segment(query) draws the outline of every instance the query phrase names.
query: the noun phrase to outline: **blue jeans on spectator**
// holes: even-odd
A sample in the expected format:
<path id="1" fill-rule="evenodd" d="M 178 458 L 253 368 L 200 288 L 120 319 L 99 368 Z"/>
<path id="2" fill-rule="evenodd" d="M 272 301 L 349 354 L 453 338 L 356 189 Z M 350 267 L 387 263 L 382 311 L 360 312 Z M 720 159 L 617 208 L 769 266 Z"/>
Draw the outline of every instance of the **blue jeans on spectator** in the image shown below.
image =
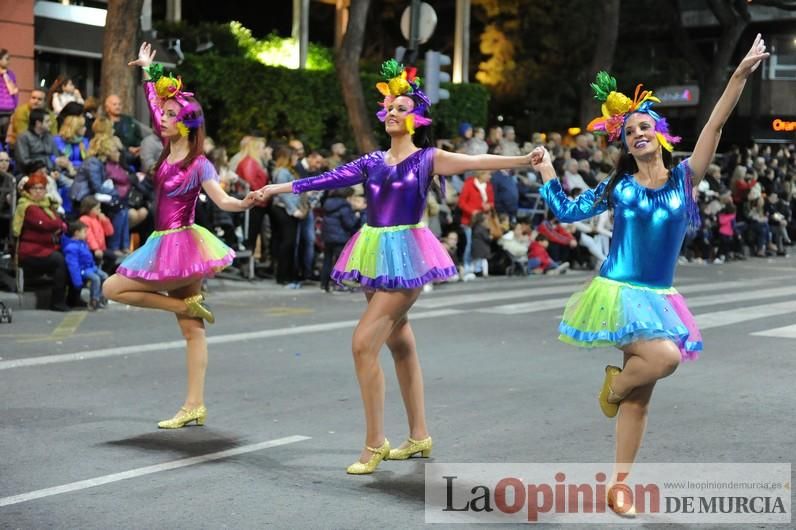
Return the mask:
<path id="1" fill-rule="evenodd" d="M 541 267 L 541 260 L 537 258 L 529 258 L 527 265 L 527 271 L 530 275 L 534 269 Z M 549 270 L 557 269 L 560 265 L 558 262 L 551 260 L 547 267 L 543 268 L 545 272 Z"/>
<path id="2" fill-rule="evenodd" d="M 130 246 L 130 234 L 128 208 L 125 206 L 111 215 L 111 222 L 113 226 L 114 232 L 108 239 L 108 249 L 114 251 L 118 250 L 125 252 L 129 250 Z"/>
<path id="3" fill-rule="evenodd" d="M 81 272 L 81 276 L 85 283 L 89 283 L 90 291 L 90 299 L 93 301 L 98 301 L 101 296 L 101 290 L 102 284 L 108 277 L 107 273 L 106 273 L 100 269 L 95 270 L 90 272 L 86 271 Z"/>
<path id="4" fill-rule="evenodd" d="M 464 233 L 466 242 L 463 258 L 464 270 L 465 273 L 478 273 L 483 272 L 482 263 L 479 259 L 474 263 L 472 259 L 472 228 L 468 225 L 462 225 L 461 227 Z"/>

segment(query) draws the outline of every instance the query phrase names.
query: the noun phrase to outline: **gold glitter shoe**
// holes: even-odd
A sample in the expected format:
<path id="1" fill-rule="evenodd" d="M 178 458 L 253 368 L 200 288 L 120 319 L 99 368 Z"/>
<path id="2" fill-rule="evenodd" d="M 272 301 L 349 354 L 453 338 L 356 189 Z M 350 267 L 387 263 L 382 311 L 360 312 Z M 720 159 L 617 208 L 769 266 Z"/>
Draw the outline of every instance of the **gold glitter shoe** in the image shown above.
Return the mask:
<path id="1" fill-rule="evenodd" d="M 403 448 L 392 449 L 389 453 L 389 460 L 404 460 L 408 459 L 414 455 L 420 453 L 422 457 L 426 458 L 430 456 L 432 448 L 432 437 L 427 437 L 422 440 L 414 440 L 410 438 L 407 439 L 408 445 Z"/>
<path id="2" fill-rule="evenodd" d="M 385 437 L 385 440 L 381 447 L 375 448 L 367 446 L 365 448 L 373 454 L 366 464 L 358 461 L 349 466 L 346 471 L 349 474 L 354 474 L 358 475 L 365 474 L 372 474 L 381 462 L 381 461 L 389 458 L 390 450 L 390 446 L 389 442 Z"/>
<path id="3" fill-rule="evenodd" d="M 186 314 L 191 317 L 203 319 L 212 324 L 215 320 L 213 313 L 204 303 L 204 297 L 201 293 L 187 298 L 183 300 L 186 304 L 187 308 Z"/>
<path id="4" fill-rule="evenodd" d="M 193 409 L 187 409 L 183 406 L 174 417 L 168 420 L 164 420 L 158 423 L 158 427 L 162 429 L 177 429 L 183 427 L 194 420 L 198 426 L 204 425 L 207 415 L 207 408 L 203 405 Z"/>
<path id="5" fill-rule="evenodd" d="M 610 418 L 615 417 L 618 412 L 620 397 L 615 394 L 612 389 L 613 379 L 622 372 L 619 367 L 608 365 L 605 369 L 605 377 L 604 382 L 598 397 L 600 407 L 605 416 Z"/>

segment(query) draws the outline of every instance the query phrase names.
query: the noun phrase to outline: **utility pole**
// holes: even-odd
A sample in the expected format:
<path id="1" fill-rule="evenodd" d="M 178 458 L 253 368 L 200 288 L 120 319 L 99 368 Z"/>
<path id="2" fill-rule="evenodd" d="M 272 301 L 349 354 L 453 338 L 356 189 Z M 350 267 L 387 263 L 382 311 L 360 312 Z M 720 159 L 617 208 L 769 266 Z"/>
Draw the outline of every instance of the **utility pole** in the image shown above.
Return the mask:
<path id="1" fill-rule="evenodd" d="M 471 0 L 456 0 L 455 30 L 453 68 L 453 83 L 468 83 L 469 72 L 470 22 L 471 4 Z"/>
<path id="2" fill-rule="evenodd" d="M 419 37 L 420 15 L 421 0 L 411 0 L 410 29 L 410 35 L 408 41 L 408 47 L 407 64 L 416 64 L 419 51 Z"/>
<path id="3" fill-rule="evenodd" d="M 305 69 L 306 65 L 308 46 L 309 16 L 309 0 L 293 0 L 293 14 L 292 37 L 298 41 L 299 47 L 299 55 L 298 68 Z"/>

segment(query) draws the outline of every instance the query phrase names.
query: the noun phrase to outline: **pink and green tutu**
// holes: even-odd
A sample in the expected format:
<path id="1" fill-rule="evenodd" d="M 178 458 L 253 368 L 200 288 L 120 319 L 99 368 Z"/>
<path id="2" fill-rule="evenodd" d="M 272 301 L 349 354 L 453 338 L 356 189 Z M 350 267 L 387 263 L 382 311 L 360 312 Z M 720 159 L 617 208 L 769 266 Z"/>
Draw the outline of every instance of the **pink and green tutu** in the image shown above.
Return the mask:
<path id="1" fill-rule="evenodd" d="M 598 276 L 591 281 L 586 288 L 573 294 L 567 304 L 559 328 L 561 341 L 581 347 L 591 348 L 609 346 L 622 347 L 636 341 L 659 339 L 669 339 L 676 343 L 680 350 L 682 361 L 695 360 L 702 349 L 702 339 L 694 318 L 687 306 L 683 296 L 673 288 L 650 288 L 617 281 Z"/>
<path id="2" fill-rule="evenodd" d="M 165 281 L 195 277 L 210 277 L 232 263 L 235 253 L 219 239 L 206 229 L 198 225 L 194 224 L 189 226 L 153 232 L 144 245 L 128 256 L 118 267 L 117 272 L 125 277 L 153 281 Z"/>
<path id="3" fill-rule="evenodd" d="M 331 274 L 332 278 L 339 283 L 357 283 L 366 288 L 388 290 L 416 288 L 433 281 L 443 281 L 456 275 L 457 270 L 446 250 L 428 228 L 420 224 L 380 227 L 363 226 L 346 244 Z"/>

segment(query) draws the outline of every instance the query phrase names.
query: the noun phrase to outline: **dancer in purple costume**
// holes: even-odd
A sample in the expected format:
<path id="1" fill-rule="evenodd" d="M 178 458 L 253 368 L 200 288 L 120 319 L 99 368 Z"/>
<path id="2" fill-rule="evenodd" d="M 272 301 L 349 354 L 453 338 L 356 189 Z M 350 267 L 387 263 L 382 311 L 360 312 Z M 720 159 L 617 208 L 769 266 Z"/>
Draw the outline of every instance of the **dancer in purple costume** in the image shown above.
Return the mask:
<path id="1" fill-rule="evenodd" d="M 430 102 L 420 89 L 414 68 L 406 68 L 392 60 L 381 65 L 385 82 L 376 85 L 384 97 L 379 115 L 391 140 L 390 150 L 371 153 L 319 176 L 283 184 L 270 185 L 259 190 L 261 199 L 280 193 L 298 193 L 364 184 L 367 201 L 367 225 L 350 239 L 331 274 L 336 281 L 356 281 L 366 289 L 367 307 L 354 332 L 352 350 L 364 408 L 366 424 L 365 446 L 358 461 L 346 468 L 349 474 L 371 474 L 383 459 L 406 459 L 417 454 L 428 457 L 433 446 L 426 426 L 422 375 L 413 332 L 407 315 L 425 283 L 451 278 L 457 271 L 443 246 L 420 221 L 426 202 L 427 191 L 434 175 L 455 175 L 470 170 L 498 170 L 530 165 L 530 156 L 507 157 L 491 155 L 470 156 L 442 151 L 432 147 L 428 135 Z M 384 432 L 384 375 L 378 359 L 379 350 L 386 343 L 391 351 L 409 423 L 409 438 L 399 448 L 391 450 Z"/>
<path id="2" fill-rule="evenodd" d="M 200 293 L 202 280 L 229 265 L 235 253 L 205 228 L 193 224 L 197 198 L 203 190 L 222 210 L 239 212 L 254 206 L 256 195 L 253 191 L 242 200 L 228 196 L 219 185 L 219 178 L 213 166 L 202 153 L 204 138 L 204 120 L 201 106 L 190 94 L 181 91 L 182 80 L 162 75 L 162 66 L 152 63 L 155 53 L 147 43 L 142 43 L 137 59 L 128 64 L 144 68 L 145 89 L 155 130 L 164 143 L 164 150 L 158 163 L 154 179 L 157 205 L 155 230 L 144 245 L 128 256 L 103 286 L 104 296 L 123 304 L 165 310 L 176 314 L 187 347 L 187 394 L 183 405 L 174 417 L 158 424 L 160 428 L 179 428 L 192 421 L 203 426 L 207 413 L 204 403 L 204 388 L 208 354 L 204 321 L 214 322 L 214 317 Z"/>
<path id="3" fill-rule="evenodd" d="M 540 194 L 559 220 L 572 222 L 598 215 L 610 207 L 614 210 L 614 232 L 608 257 L 597 276 L 583 290 L 571 296 L 559 328 L 561 341 L 587 348 L 612 345 L 623 351 L 623 368 L 608 365 L 598 400 L 603 413 L 609 417 L 617 416 L 615 466 L 606 504 L 619 515 L 631 517 L 636 514 L 626 479 L 637 456 L 646 428 L 649 403 L 657 381 L 672 374 L 682 361 L 695 359 L 702 346 L 700 333 L 684 299 L 672 286 L 677 258 L 688 227 L 699 228 L 699 211 L 694 199 L 694 192 L 715 155 L 723 127 L 736 105 L 748 78 L 768 55 L 759 33 L 751 48 L 735 70 L 700 134 L 690 157 L 671 169 L 673 144 L 681 139 L 669 134 L 667 121 L 651 108 L 659 100 L 639 85 L 633 101 L 616 91 L 616 81 L 602 71 L 593 87 L 597 98 L 603 102 L 602 115 L 589 124 L 589 130 L 606 133 L 609 140 L 622 139 L 622 153 L 614 173 L 594 189 L 583 192 L 574 200 L 568 199 L 557 178 L 547 149 L 537 148 L 531 153 L 533 163 L 545 182 Z"/>

